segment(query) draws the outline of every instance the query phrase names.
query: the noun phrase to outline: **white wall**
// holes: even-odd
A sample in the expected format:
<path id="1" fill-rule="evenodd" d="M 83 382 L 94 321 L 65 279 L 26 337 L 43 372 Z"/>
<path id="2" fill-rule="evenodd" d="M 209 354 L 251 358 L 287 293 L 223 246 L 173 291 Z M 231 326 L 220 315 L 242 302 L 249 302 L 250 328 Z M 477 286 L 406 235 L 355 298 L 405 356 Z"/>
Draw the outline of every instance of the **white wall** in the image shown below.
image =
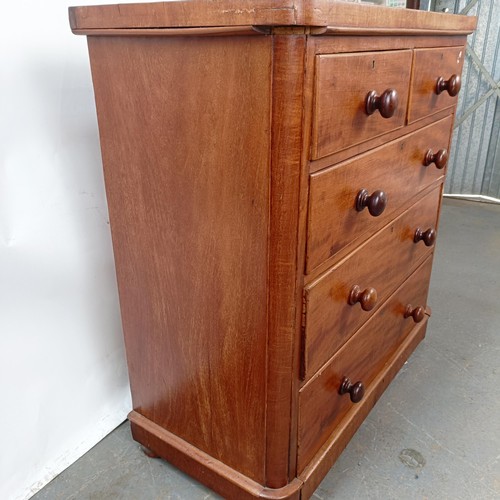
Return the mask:
<path id="1" fill-rule="evenodd" d="M 0 31 L 0 448 L 0 499 L 5 500 L 27 498 L 90 448 L 124 419 L 130 408 L 130 401 L 108 219 L 103 183 L 96 118 L 85 37 L 72 36 L 67 17 L 67 3 L 62 0 L 17 0 L 2 3 L 2 27 Z"/>

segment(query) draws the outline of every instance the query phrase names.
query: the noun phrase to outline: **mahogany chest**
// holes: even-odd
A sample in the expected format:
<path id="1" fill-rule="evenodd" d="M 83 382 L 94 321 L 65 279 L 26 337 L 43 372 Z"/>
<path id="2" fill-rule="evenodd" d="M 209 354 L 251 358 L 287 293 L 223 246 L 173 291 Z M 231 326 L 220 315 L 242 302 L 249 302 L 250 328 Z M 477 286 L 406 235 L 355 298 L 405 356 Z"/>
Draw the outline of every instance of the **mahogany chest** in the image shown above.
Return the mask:
<path id="1" fill-rule="evenodd" d="M 465 50 L 466 35 L 475 28 L 475 18 L 319 0 L 195 0 L 178 2 L 70 8 L 72 32 L 87 35 L 95 95 L 133 404 L 129 417 L 134 439 L 227 498 L 308 499 L 401 366 L 424 336 L 430 312 L 427 297 L 445 172 Z"/>

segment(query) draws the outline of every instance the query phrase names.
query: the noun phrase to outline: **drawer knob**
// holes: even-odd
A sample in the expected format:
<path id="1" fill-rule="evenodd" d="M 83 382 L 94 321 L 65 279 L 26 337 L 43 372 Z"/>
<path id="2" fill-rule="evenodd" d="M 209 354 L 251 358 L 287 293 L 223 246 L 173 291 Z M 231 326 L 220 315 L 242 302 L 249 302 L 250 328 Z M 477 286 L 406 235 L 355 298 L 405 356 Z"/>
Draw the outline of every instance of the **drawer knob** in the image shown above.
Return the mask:
<path id="1" fill-rule="evenodd" d="M 369 212 L 372 216 L 376 217 L 382 214 L 386 208 L 387 202 L 387 196 L 384 191 L 378 190 L 374 191 L 370 196 L 366 189 L 363 189 L 358 192 L 356 199 L 356 210 L 359 212 L 363 211 L 366 206 Z"/>
<path id="2" fill-rule="evenodd" d="M 354 285 L 351 290 L 349 295 L 348 302 L 350 305 L 354 305 L 358 302 L 360 303 L 361 307 L 364 311 L 368 311 L 372 310 L 375 306 L 377 302 L 378 297 L 377 292 L 374 288 L 370 287 L 362 291 L 359 285 Z"/>
<path id="3" fill-rule="evenodd" d="M 420 228 L 417 228 L 414 235 L 414 242 L 416 243 L 420 241 L 423 241 L 426 246 L 429 247 L 433 245 L 434 245 L 436 238 L 436 233 L 435 229 L 431 228 L 430 228 L 425 231 Z"/>
<path id="4" fill-rule="evenodd" d="M 459 75 L 453 74 L 447 81 L 442 77 L 437 78 L 436 87 L 435 91 L 438 96 L 441 93 L 446 90 L 451 97 L 456 96 L 459 92 L 461 88 L 461 79 Z"/>
<path id="5" fill-rule="evenodd" d="M 359 381 L 353 384 L 351 382 L 349 378 L 345 377 L 342 380 L 339 390 L 339 394 L 342 395 L 349 393 L 350 399 L 353 403 L 357 403 L 361 401 L 364 395 L 365 389 L 363 383 Z"/>
<path id="6" fill-rule="evenodd" d="M 426 153 L 424 159 L 424 166 L 428 166 L 434 163 L 437 169 L 443 169 L 446 165 L 448 161 L 449 157 L 448 153 L 446 149 L 441 149 L 434 153 L 430 148 Z"/>
<path id="7" fill-rule="evenodd" d="M 379 96 L 375 90 L 370 91 L 367 95 L 365 101 L 365 110 L 368 115 L 372 115 L 377 110 L 379 110 L 380 114 L 383 118 L 391 118 L 394 114 L 398 105 L 398 92 L 394 89 L 387 89 Z"/>
<path id="8" fill-rule="evenodd" d="M 425 315 L 425 308 L 421 306 L 418 306 L 414 308 L 411 304 L 408 304 L 405 309 L 404 318 L 407 318 L 412 317 L 415 323 L 419 323 L 424 319 Z"/>

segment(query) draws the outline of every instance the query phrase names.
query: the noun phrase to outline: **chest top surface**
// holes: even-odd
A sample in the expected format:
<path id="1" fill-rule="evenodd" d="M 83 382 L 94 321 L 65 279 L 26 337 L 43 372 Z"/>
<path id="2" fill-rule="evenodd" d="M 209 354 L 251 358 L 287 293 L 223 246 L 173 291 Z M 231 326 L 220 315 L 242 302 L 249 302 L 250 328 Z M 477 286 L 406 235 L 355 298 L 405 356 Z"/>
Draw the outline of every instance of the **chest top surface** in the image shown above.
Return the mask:
<path id="1" fill-rule="evenodd" d="M 471 17 L 406 9 L 397 9 L 365 4 L 356 4 L 326 0 L 186 0 L 184 1 L 70 7 L 69 12 L 71 28 L 76 34 L 80 31 L 110 29 L 161 29 L 185 27 L 288 26 L 379 29 L 388 30 L 422 30 L 429 33 L 450 31 L 469 34 L 475 28 L 476 19 Z"/>

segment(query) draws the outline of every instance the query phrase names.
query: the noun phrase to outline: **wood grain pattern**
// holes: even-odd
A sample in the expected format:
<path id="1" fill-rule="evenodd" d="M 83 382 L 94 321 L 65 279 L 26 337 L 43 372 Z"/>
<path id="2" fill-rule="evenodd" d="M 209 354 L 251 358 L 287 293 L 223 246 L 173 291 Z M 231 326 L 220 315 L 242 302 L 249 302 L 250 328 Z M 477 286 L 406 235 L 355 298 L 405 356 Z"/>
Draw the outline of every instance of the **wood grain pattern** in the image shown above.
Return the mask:
<path id="1" fill-rule="evenodd" d="M 362 143 L 358 145 L 350 147 L 336 153 L 317 160 L 309 162 L 309 172 L 313 173 L 346 160 L 364 152 L 390 142 L 404 135 L 414 132 L 419 129 L 442 119 L 447 116 L 452 115 L 453 109 L 448 108 L 437 112 L 434 115 L 423 118 L 416 123 L 410 124 L 401 129 L 398 129 Z"/>
<path id="2" fill-rule="evenodd" d="M 304 483 L 301 492 L 303 498 L 310 498 L 324 477 L 345 448 L 370 411 L 411 354 L 425 336 L 428 321 L 423 321 L 415 327 L 375 377 L 365 392 L 362 403 L 354 405 L 310 462 L 298 477 Z"/>
<path id="3" fill-rule="evenodd" d="M 309 173 L 307 168 L 310 149 L 312 114 L 314 71 L 315 55 L 314 44 L 310 43 L 309 36 L 304 57 L 304 90 L 302 107 L 303 111 L 302 134 L 301 168 L 300 189 L 298 212 L 297 277 L 297 283 L 299 295 L 297 309 L 297 324 L 300 328 L 300 333 L 295 336 L 292 370 L 294 375 L 292 379 L 291 420 L 291 430 L 289 456 L 289 480 L 295 478 L 297 474 L 297 457 L 298 421 L 298 397 L 301 380 L 299 375 L 302 361 L 303 292 L 305 277 L 303 273 L 305 259 L 308 203 L 309 191 Z"/>
<path id="4" fill-rule="evenodd" d="M 363 312 L 359 304 L 349 305 L 348 300 L 352 287 L 358 285 L 362 289 L 373 287 L 377 293 L 379 306 L 430 252 L 430 248 L 422 244 L 414 244 L 414 233 L 417 227 L 436 227 L 437 211 L 441 194 L 441 185 L 421 199 L 412 207 L 393 221 L 344 260 L 339 263 L 317 280 L 305 288 L 306 316 L 305 320 L 304 363 L 304 376 L 307 381 L 322 365 L 378 308 Z"/>
<path id="5" fill-rule="evenodd" d="M 295 342 L 300 333 L 301 285 L 298 281 L 299 274 L 297 267 L 299 202 L 302 172 L 306 170 L 301 164 L 302 144 L 302 108 L 304 80 L 304 69 L 303 65 L 306 39 L 305 35 L 295 36 L 276 35 L 273 39 L 273 90 L 271 160 L 271 208 L 269 260 L 269 312 L 268 371 L 266 438 L 267 449 L 266 460 L 266 486 L 273 488 L 283 487 L 289 480 L 289 456 L 291 429 L 292 381 L 297 375 L 292 371 Z"/>
<path id="6" fill-rule="evenodd" d="M 477 21 L 471 18 L 321 0 L 194 0 L 186 1 L 70 8 L 72 31 L 88 35 L 134 410 L 130 415 L 134 439 L 227 498 L 308 499 L 388 383 L 424 334 L 430 308 L 424 309 L 444 171 L 422 165 L 425 152 L 448 148 L 455 104 L 418 103 L 420 73 L 431 72 L 437 53 L 450 62 Z M 357 405 L 331 391 L 343 376 L 366 383 L 366 393 Z M 369 116 L 364 112 L 366 95 L 372 89 L 379 96 L 394 86 L 400 102 L 394 117 L 392 91 L 385 94 L 386 105 Z M 386 191 L 369 199 L 372 218 L 365 211 L 350 213 L 357 191 Z M 360 286 L 352 306 L 347 303 L 354 284 Z M 415 229 L 421 228 L 423 242 L 414 243 Z M 350 395 L 357 401 L 361 390 Z"/>
<path id="7" fill-rule="evenodd" d="M 78 35 L 101 36 L 160 36 L 164 37 L 193 36 L 236 36 L 247 35 L 260 36 L 263 34 L 251 26 L 223 26 L 219 27 L 175 28 L 163 29 L 165 28 L 110 28 L 88 29 L 76 29 L 72 32 Z"/>
<path id="8" fill-rule="evenodd" d="M 266 488 L 200 450 L 133 410 L 128 417 L 131 423 L 131 428 L 134 439 L 142 443 L 147 443 L 148 447 L 160 456 L 220 494 L 225 498 L 236 498 L 244 500 L 258 498 L 272 500 L 299 500 L 302 482 L 296 478 L 282 488 L 276 489 Z"/>
<path id="9" fill-rule="evenodd" d="M 422 29 L 416 28 L 375 28 L 366 29 L 358 27 L 343 27 L 327 26 L 320 32 L 318 28 L 312 31 L 310 35 L 335 36 L 339 35 L 360 36 L 400 36 L 438 36 L 443 37 L 469 33 L 469 29 L 459 30 Z"/>
<path id="10" fill-rule="evenodd" d="M 452 118 L 448 117 L 420 130 L 353 159 L 314 174 L 310 178 L 310 193 L 309 204 L 306 271 L 310 272 L 324 261 L 335 256 L 346 245 L 354 240 L 363 241 L 390 220 L 403 204 L 442 176 L 443 172 L 432 165 L 428 167 L 424 166 L 423 161 L 428 149 L 447 148 L 451 131 Z M 381 189 L 387 196 L 387 206 L 381 215 L 374 217 L 366 210 L 359 212 L 355 209 L 355 201 L 357 194 L 362 188 L 371 193 Z"/>
<path id="11" fill-rule="evenodd" d="M 466 37 L 462 35 L 423 36 L 419 35 L 412 36 L 394 35 L 390 36 L 379 33 L 370 37 L 362 34 L 353 34 L 349 36 L 333 35 L 311 36 L 309 42 L 314 45 L 316 55 L 329 54 L 363 52 L 397 50 L 433 47 L 459 46 L 465 43 Z M 364 29 L 362 33 L 367 33 Z"/>
<path id="12" fill-rule="evenodd" d="M 372 52 L 360 54 L 317 55 L 316 66 L 316 93 L 313 128 L 312 159 L 317 159 L 332 153 L 403 126 L 405 122 L 409 88 L 412 54 L 409 50 L 401 51 Z M 389 88 L 397 91 L 399 103 L 394 116 L 387 118 L 382 117 L 378 111 L 369 116 L 365 109 L 365 101 L 370 90 L 381 94 Z"/>
<path id="13" fill-rule="evenodd" d="M 329 0 L 303 0 L 297 3 L 301 8 L 302 15 L 298 20 L 297 24 L 308 26 L 349 27 L 363 27 L 368 30 L 372 28 L 406 30 L 412 31 L 423 29 L 427 30 L 460 31 L 470 32 L 476 28 L 476 18 L 439 13 L 402 9 L 397 9 L 365 4 L 351 4 Z"/>
<path id="14" fill-rule="evenodd" d="M 268 248 L 269 214 L 269 184 L 271 39 L 263 37 L 235 37 L 228 45 L 223 38 L 141 38 L 89 37 L 89 45 L 99 121 L 102 150 L 134 409 L 145 417 L 263 485 L 265 478 L 265 440 Z M 230 78 L 231 87 L 223 84 Z"/>
<path id="15" fill-rule="evenodd" d="M 446 92 L 436 95 L 436 85 L 437 81 L 440 76 L 447 79 L 454 74 L 461 75 L 465 54 L 465 49 L 462 45 L 457 47 L 425 49 L 420 49 L 415 51 L 413 72 L 411 88 L 410 101 L 408 113 L 408 122 L 411 123 L 435 112 L 448 107 L 455 106 L 458 99 L 457 96 L 452 97 Z"/>
<path id="16" fill-rule="evenodd" d="M 219 461 L 155 423 L 136 411 L 132 411 L 128 417 L 131 424 L 132 435 L 135 440 L 146 444 L 147 447 L 172 464 L 227 498 L 240 498 L 245 500 L 259 498 L 262 486 Z"/>
<path id="17" fill-rule="evenodd" d="M 183 27 L 226 26 L 251 25 L 294 25 L 296 17 L 295 2 L 290 0 L 190 0 L 188 1 L 163 2 L 93 6 L 70 7 L 69 12 L 70 24 L 73 30 L 81 30 L 111 28 L 160 28 Z"/>
<path id="18" fill-rule="evenodd" d="M 380 371 L 383 365 L 415 326 L 415 322 L 403 316 L 408 303 L 426 304 L 428 286 L 432 265 L 431 255 L 401 287 L 397 289 L 379 310 L 328 362 L 300 391 L 299 424 L 298 469 L 300 474 L 326 440 L 334 428 L 351 408 L 352 404 L 348 396 L 341 396 L 338 391 L 343 377 L 347 377 L 354 382 L 361 381 L 367 389 L 375 376 Z M 332 332 L 332 337 L 336 334 Z"/>
<path id="19" fill-rule="evenodd" d="M 476 26 L 475 18 L 470 17 L 401 9 L 396 10 L 384 7 L 336 2 L 329 0 L 217 0 L 191 0 L 185 1 L 74 7 L 68 9 L 71 29 L 128 28 L 186 27 L 211 26 L 249 25 L 356 27 L 405 30 L 446 30 L 471 32 Z"/>

